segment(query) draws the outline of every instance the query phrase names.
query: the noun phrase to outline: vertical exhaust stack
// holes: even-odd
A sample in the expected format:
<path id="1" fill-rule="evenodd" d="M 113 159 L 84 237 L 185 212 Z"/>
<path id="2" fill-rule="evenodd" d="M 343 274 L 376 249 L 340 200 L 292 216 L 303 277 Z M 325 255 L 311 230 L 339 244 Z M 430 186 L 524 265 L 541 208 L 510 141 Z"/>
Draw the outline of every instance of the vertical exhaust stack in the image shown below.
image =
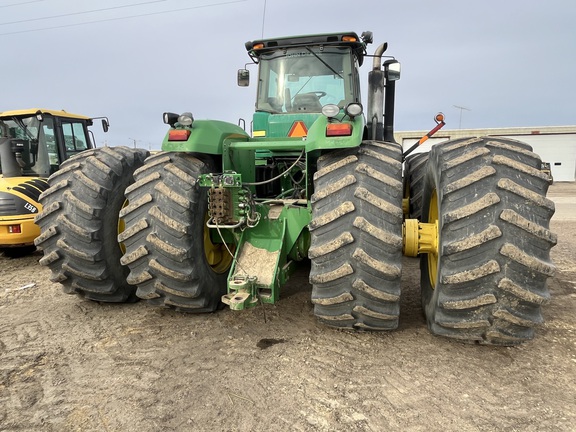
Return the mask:
<path id="1" fill-rule="evenodd" d="M 384 66 L 386 81 L 385 86 L 386 90 L 385 93 L 384 116 L 384 141 L 391 142 L 396 142 L 394 136 L 394 121 L 395 99 L 395 83 L 399 76 L 399 68 L 400 64 L 395 60 L 389 60 L 385 62 Z M 393 70 L 396 66 L 399 67 L 397 71 Z"/>
<path id="2" fill-rule="evenodd" d="M 373 68 L 369 73 L 368 104 L 368 114 L 367 125 L 369 138 L 373 140 L 382 140 L 390 142 L 395 142 L 394 135 L 394 117 L 395 95 L 395 81 L 400 78 L 400 64 L 396 59 L 387 60 L 384 64 L 384 70 L 381 69 L 382 54 L 386 51 L 387 42 L 378 47 L 374 55 Z"/>

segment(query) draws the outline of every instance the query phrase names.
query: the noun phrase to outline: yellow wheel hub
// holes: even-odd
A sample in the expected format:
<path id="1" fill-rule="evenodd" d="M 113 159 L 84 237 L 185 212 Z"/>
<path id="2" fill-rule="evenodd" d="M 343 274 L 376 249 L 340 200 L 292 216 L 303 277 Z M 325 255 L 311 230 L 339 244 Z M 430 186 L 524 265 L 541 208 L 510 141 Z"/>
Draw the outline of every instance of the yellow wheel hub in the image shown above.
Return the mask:
<path id="1" fill-rule="evenodd" d="M 118 235 L 125 231 L 125 222 L 123 218 L 119 217 L 118 221 L 117 232 Z M 123 242 L 119 242 L 119 246 L 123 254 L 127 253 L 126 252 L 126 248 Z M 128 200 L 125 200 L 122 206 L 122 209 L 126 207 L 129 203 Z"/>
<path id="2" fill-rule="evenodd" d="M 229 251 L 224 243 L 213 243 L 211 237 L 210 230 L 205 224 L 203 238 L 204 246 L 204 250 L 207 262 L 215 273 L 224 273 L 229 269 L 233 259 L 233 257 L 230 252 L 234 253 L 235 247 L 232 245 L 228 245 Z"/>
<path id="3" fill-rule="evenodd" d="M 420 222 L 416 219 L 405 219 L 403 226 L 403 252 L 405 256 L 415 257 L 420 254 L 427 254 L 430 281 L 434 288 L 436 280 L 439 250 L 438 235 L 438 203 L 436 191 L 434 189 L 430 202 L 428 223 L 424 223 Z"/>
<path id="4" fill-rule="evenodd" d="M 403 254 L 411 257 L 415 257 L 419 254 L 437 254 L 438 244 L 438 222 L 437 220 L 432 223 L 424 223 L 420 222 L 416 219 L 405 219 L 403 227 Z"/>
<path id="5" fill-rule="evenodd" d="M 428 269 L 431 287 L 435 288 L 437 278 L 438 258 L 439 254 L 438 235 L 438 202 L 437 191 L 433 190 L 429 206 L 428 223 L 435 226 L 435 237 L 433 246 L 428 252 Z"/>

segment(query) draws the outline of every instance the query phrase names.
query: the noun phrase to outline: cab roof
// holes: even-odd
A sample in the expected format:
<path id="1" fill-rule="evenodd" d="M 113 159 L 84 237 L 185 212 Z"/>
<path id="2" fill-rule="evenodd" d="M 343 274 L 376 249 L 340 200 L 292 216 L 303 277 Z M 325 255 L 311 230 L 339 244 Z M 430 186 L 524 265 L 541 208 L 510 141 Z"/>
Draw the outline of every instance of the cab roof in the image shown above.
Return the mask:
<path id="1" fill-rule="evenodd" d="M 366 53 L 366 45 L 371 42 L 371 38 L 368 40 L 363 37 L 359 37 L 355 32 L 342 32 L 340 33 L 332 33 L 296 36 L 262 39 L 246 42 L 245 46 L 251 58 L 256 62 L 259 56 L 265 53 L 284 48 L 315 45 L 332 46 L 350 46 L 358 59 L 360 65 L 362 64 L 363 58 Z"/>
<path id="2" fill-rule="evenodd" d="M 16 110 L 0 112 L 0 118 L 18 116 L 24 116 L 35 115 L 40 112 L 42 114 L 46 115 L 46 114 L 59 117 L 72 118 L 79 119 L 90 120 L 90 117 L 82 115 L 70 113 L 63 110 L 54 110 L 46 109 L 32 108 L 30 109 Z"/>

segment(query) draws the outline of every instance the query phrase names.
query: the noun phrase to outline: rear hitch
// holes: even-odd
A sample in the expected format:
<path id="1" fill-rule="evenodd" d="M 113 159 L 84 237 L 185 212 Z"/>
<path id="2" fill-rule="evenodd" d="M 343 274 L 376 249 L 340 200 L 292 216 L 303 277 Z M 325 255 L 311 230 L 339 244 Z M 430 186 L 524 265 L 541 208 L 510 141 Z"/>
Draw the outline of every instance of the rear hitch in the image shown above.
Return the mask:
<path id="1" fill-rule="evenodd" d="M 257 305 L 258 301 L 256 282 L 257 278 L 255 277 L 248 277 L 241 275 L 236 275 L 233 279 L 229 281 L 229 293 L 222 296 L 221 301 L 229 306 L 231 310 L 243 310 Z"/>

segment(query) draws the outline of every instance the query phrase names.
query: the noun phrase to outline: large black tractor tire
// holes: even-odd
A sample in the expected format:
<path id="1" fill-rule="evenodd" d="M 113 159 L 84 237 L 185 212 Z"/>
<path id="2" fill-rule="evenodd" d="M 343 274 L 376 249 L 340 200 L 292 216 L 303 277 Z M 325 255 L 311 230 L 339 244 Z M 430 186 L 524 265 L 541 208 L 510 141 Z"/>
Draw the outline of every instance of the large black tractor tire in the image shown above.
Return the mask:
<path id="1" fill-rule="evenodd" d="M 421 281 L 423 305 L 430 330 L 436 334 L 475 343 L 497 345 L 514 345 L 533 338 L 535 326 L 542 322 L 541 307 L 550 297 L 545 282 L 554 274 L 555 268 L 550 259 L 550 249 L 556 244 L 557 236 L 549 230 L 549 222 L 555 210 L 554 203 L 546 198 L 549 182 L 547 176 L 540 171 L 540 160 L 528 145 L 514 139 L 486 138 L 461 139 L 439 144 L 431 150 L 425 181 L 422 218 L 424 222 L 438 222 L 439 243 L 438 254 L 421 255 Z"/>
<path id="2" fill-rule="evenodd" d="M 226 293 L 227 272 L 233 259 L 222 243 L 212 243 L 206 224 L 207 210 L 207 190 L 199 186 L 197 180 L 200 175 L 215 171 L 213 161 L 200 159 L 185 153 L 158 153 L 147 160 L 145 165 L 136 172 L 136 181 L 127 191 L 128 205 L 121 212 L 126 227 L 119 237 L 127 250 L 122 259 L 122 264 L 130 268 L 129 282 L 138 286 L 137 295 L 153 304 L 174 308 L 181 311 L 197 313 L 214 311 L 220 304 L 221 296 Z"/>
<path id="3" fill-rule="evenodd" d="M 427 152 L 410 155 L 405 159 L 404 174 L 404 197 L 409 199 L 409 203 L 408 212 L 406 216 L 411 219 L 421 219 L 422 205 L 424 182 L 424 176 L 426 169 L 426 164 L 430 153 Z"/>
<path id="4" fill-rule="evenodd" d="M 312 197 L 312 220 L 309 225 L 311 240 L 309 255 L 311 262 L 310 282 L 313 286 L 312 299 L 315 314 L 319 321 L 333 327 L 378 330 L 388 330 L 398 327 L 402 249 L 402 215 L 401 147 L 396 143 L 366 141 L 356 148 L 327 153 L 319 158 L 317 171 L 314 175 L 314 193 Z"/>
<path id="5" fill-rule="evenodd" d="M 39 197 L 44 210 L 35 218 L 42 232 L 34 243 L 43 250 L 44 255 L 39 264 L 49 266 L 52 273 L 51 281 L 61 283 L 65 293 L 77 294 L 91 300 L 109 302 L 125 302 L 137 300 L 134 287 L 127 283 L 128 268 L 120 265 L 122 251 L 117 239 L 119 228 L 119 213 L 125 202 L 124 191 L 134 181 L 133 172 L 142 165 L 149 152 L 145 150 L 122 147 L 104 147 L 83 152 L 64 162 L 58 171 L 48 179 L 50 187 Z"/>

